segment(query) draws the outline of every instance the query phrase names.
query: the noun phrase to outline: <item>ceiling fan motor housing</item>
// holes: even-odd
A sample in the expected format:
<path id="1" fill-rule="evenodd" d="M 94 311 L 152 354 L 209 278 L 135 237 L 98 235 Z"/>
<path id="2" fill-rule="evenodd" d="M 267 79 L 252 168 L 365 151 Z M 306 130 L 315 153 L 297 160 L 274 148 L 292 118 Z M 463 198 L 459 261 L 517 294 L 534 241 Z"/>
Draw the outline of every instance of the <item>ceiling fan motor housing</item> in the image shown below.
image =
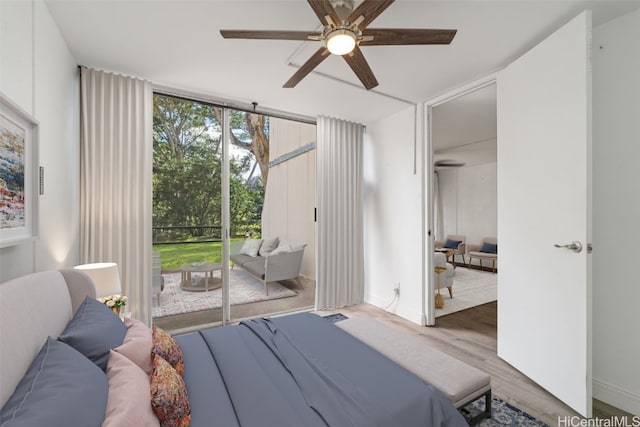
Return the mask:
<path id="1" fill-rule="evenodd" d="M 354 0 L 331 0 L 331 4 L 339 18 L 343 21 L 347 19 L 353 10 L 354 6 Z"/>

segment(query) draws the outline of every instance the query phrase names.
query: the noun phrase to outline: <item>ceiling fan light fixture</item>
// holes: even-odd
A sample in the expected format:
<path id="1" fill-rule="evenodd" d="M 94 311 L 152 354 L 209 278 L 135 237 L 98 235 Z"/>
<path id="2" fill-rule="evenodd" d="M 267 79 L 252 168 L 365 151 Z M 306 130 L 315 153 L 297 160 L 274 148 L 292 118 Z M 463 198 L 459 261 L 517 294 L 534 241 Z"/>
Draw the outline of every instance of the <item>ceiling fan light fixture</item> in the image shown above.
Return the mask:
<path id="1" fill-rule="evenodd" d="M 350 53 L 355 49 L 357 36 L 352 31 L 344 29 L 336 29 L 327 35 L 325 41 L 326 47 L 332 54 L 339 55 L 345 55 Z"/>

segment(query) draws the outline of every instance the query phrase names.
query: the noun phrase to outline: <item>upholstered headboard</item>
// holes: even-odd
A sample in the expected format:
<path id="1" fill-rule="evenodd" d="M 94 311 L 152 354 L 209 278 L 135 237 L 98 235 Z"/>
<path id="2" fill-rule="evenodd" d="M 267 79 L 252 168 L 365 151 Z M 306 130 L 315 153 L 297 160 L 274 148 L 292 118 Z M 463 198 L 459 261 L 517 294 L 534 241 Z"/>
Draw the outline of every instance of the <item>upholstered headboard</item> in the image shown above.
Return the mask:
<path id="1" fill-rule="evenodd" d="M 14 279 L 0 285 L 0 408 L 4 405 L 14 391 L 18 383 L 45 342 L 48 336 L 58 337 L 69 321 L 77 308 L 87 296 L 95 297 L 95 288 L 89 276 L 79 270 L 61 270 L 36 273 Z"/>

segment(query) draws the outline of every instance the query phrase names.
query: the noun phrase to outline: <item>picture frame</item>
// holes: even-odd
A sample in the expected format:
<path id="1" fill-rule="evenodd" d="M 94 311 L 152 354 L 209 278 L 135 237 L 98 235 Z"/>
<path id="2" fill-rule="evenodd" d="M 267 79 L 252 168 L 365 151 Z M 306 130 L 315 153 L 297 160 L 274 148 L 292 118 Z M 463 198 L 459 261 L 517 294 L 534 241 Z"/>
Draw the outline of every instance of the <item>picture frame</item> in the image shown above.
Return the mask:
<path id="1" fill-rule="evenodd" d="M 0 248 L 8 247 L 38 237 L 38 218 L 39 144 L 39 124 L 32 116 L 22 109 L 3 93 L 0 91 Z"/>

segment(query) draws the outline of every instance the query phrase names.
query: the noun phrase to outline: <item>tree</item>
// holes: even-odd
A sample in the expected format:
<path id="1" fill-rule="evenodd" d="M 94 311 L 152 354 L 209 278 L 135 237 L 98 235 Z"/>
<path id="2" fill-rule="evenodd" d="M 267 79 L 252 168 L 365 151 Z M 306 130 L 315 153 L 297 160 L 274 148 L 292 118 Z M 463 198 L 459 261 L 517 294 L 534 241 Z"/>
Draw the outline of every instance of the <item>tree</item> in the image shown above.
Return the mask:
<path id="1" fill-rule="evenodd" d="M 175 98 L 158 95 L 154 97 L 154 140 L 153 173 L 154 195 L 153 213 L 154 223 L 166 226 L 184 225 L 189 226 L 220 224 L 221 201 L 220 196 L 221 164 L 220 125 L 215 120 L 213 111 L 216 107 Z M 169 237 L 173 239 L 188 237 L 191 233 L 174 231 Z M 200 229 L 197 234 L 205 235 L 208 230 Z"/>
<path id="2" fill-rule="evenodd" d="M 221 222 L 221 147 L 222 130 L 219 119 L 223 116 L 221 108 L 197 102 L 160 95 L 154 95 L 153 138 L 153 184 L 154 188 L 153 209 L 153 221 L 156 226 L 219 226 Z M 266 177 L 262 174 L 262 182 L 255 183 L 251 171 L 254 166 L 253 150 L 267 155 L 264 165 L 257 161 L 262 171 L 268 169 L 268 117 L 247 118 L 248 113 L 231 110 L 231 139 L 233 144 L 246 150 L 246 154 L 230 161 L 231 219 L 232 234 L 259 233 Z M 165 240 L 182 240 L 195 236 L 212 236 L 211 231 L 202 228 L 195 230 L 174 230 L 170 233 L 154 234 L 154 241 Z M 213 237 L 221 238 L 220 234 Z"/>
<path id="3" fill-rule="evenodd" d="M 260 169 L 263 188 L 266 190 L 269 170 L 269 123 L 268 116 L 236 110 L 230 110 L 231 132 L 231 143 L 236 146 L 245 149 L 254 155 L 257 163 Z M 221 123 L 221 111 L 217 111 L 216 120 Z"/>

